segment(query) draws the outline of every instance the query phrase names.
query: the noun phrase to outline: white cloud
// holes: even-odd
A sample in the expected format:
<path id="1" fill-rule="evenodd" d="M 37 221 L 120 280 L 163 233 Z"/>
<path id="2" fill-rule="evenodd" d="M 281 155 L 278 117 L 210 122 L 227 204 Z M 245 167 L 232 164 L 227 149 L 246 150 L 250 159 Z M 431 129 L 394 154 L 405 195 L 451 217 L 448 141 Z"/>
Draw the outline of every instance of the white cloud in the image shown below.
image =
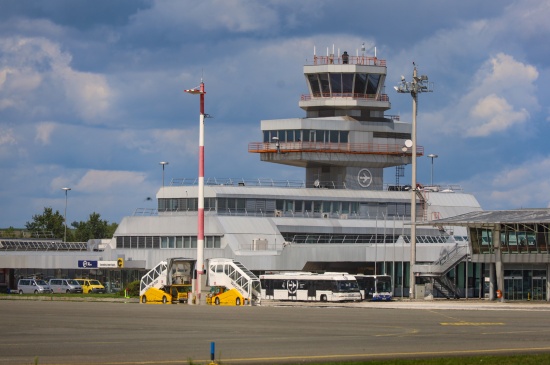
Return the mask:
<path id="1" fill-rule="evenodd" d="M 530 111 L 538 111 L 540 107 L 537 100 L 535 83 L 538 77 L 538 72 L 535 67 L 518 61 L 510 55 L 500 53 L 486 61 L 473 77 L 469 85 L 458 86 L 467 90 L 458 100 L 434 113 L 427 113 L 424 120 L 433 126 L 438 125 L 431 131 L 438 131 L 443 134 L 454 135 L 459 134 L 474 137 L 486 137 L 496 133 L 501 133 L 509 130 L 515 126 L 527 123 L 530 119 Z"/>
<path id="2" fill-rule="evenodd" d="M 14 135 L 14 132 L 12 128 L 0 128 L 0 146 L 11 145 L 17 144 L 16 143 L 16 139 Z"/>
<path id="3" fill-rule="evenodd" d="M 71 67 L 72 55 L 63 51 L 58 43 L 41 37 L 11 37 L 0 39 L 0 63 L 7 65 L 0 70 L 0 110 L 15 106 L 23 115 L 30 116 L 35 111 L 39 111 L 49 117 L 60 114 L 68 114 L 75 113 L 88 123 L 98 123 L 97 118 L 105 117 L 108 113 L 114 95 L 103 75 L 77 71 Z M 61 107 L 58 102 L 69 101 Z"/>
<path id="4" fill-rule="evenodd" d="M 57 124 L 52 122 L 41 122 L 43 123 L 39 123 L 36 127 L 36 132 L 35 141 L 42 143 L 43 145 L 47 145 L 50 144 L 50 138 L 57 126 Z"/>
<path id="5" fill-rule="evenodd" d="M 129 171 L 117 171 L 95 170 L 90 170 L 86 172 L 74 186 L 74 190 L 86 193 L 104 193 L 124 187 L 130 189 L 141 184 L 145 181 L 146 175 L 147 174 Z"/>
<path id="6" fill-rule="evenodd" d="M 485 172 L 474 176 L 466 181 L 461 183 L 461 185 L 468 188 L 480 201 L 482 207 L 490 206 L 493 209 L 531 208 L 550 207 L 550 157 L 546 156 L 536 156 L 531 159 L 523 163 L 516 166 L 510 165 L 504 167 L 498 171 Z"/>
<path id="7" fill-rule="evenodd" d="M 480 121 L 480 125 L 470 126 L 466 131 L 466 136 L 483 137 L 490 135 L 495 132 L 505 131 L 513 125 L 525 122 L 529 117 L 529 113 L 524 109 L 517 111 L 513 111 L 513 106 L 508 103 L 505 99 L 494 94 L 491 94 L 480 100 L 472 109 L 470 113 L 470 120 Z"/>

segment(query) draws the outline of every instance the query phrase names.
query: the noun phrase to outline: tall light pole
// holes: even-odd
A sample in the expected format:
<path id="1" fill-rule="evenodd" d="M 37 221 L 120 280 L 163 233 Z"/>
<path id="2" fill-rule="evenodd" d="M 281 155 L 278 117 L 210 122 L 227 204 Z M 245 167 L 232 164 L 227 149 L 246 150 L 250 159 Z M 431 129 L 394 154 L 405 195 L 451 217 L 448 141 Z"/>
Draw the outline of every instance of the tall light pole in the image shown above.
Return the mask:
<path id="1" fill-rule="evenodd" d="M 430 92 L 434 90 L 429 88 L 428 77 L 425 75 L 417 76 L 417 69 L 415 64 L 413 62 L 413 78 L 411 82 L 406 82 L 404 76 L 401 77 L 401 83 L 397 86 L 393 88 L 399 93 L 410 93 L 413 99 L 412 112 L 412 172 L 411 195 L 411 208 L 410 257 L 410 268 L 409 283 L 410 287 L 409 294 L 410 299 L 414 299 L 415 295 L 415 277 L 413 268 L 416 263 L 416 204 L 417 182 L 416 176 L 417 168 L 417 128 L 416 124 L 417 110 L 418 94 L 424 92 Z"/>
<path id="2" fill-rule="evenodd" d="M 164 187 L 164 177 L 165 165 L 167 165 L 170 163 L 168 162 L 163 161 L 158 163 L 161 165 L 162 165 L 162 187 Z"/>
<path id="3" fill-rule="evenodd" d="M 198 215 L 197 250 L 197 255 L 195 287 L 195 303 L 200 305 L 201 299 L 201 277 L 204 272 L 204 124 L 205 114 L 204 110 L 205 88 L 203 81 L 201 80 L 200 86 L 193 89 L 188 89 L 183 91 L 192 94 L 200 94 L 200 118 L 199 141 L 199 170 L 198 199 Z"/>
<path id="4" fill-rule="evenodd" d="M 65 203 L 64 220 L 65 224 L 64 231 L 64 241 L 62 242 L 66 242 L 67 223 L 66 217 L 67 211 L 68 193 L 71 189 L 72 188 L 65 187 L 61 189 L 65 191 L 65 196 L 66 198 Z"/>
<path id="5" fill-rule="evenodd" d="M 431 158 L 431 186 L 433 186 L 433 174 L 434 162 L 434 158 L 436 158 L 439 156 L 436 154 L 430 154 L 426 157 Z"/>

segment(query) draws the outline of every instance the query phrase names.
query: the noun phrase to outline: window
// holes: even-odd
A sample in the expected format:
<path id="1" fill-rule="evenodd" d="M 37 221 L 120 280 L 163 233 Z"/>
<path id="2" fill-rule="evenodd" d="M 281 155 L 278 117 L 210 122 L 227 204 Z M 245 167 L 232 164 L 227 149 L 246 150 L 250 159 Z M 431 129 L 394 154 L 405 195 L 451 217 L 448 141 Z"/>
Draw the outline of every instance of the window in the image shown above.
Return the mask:
<path id="1" fill-rule="evenodd" d="M 337 94 L 341 94 L 342 92 L 342 74 L 338 73 L 331 73 L 330 76 L 330 80 L 332 92 L 332 95 Z"/>
<path id="2" fill-rule="evenodd" d="M 343 73 L 342 76 L 342 89 L 343 93 L 350 94 L 352 93 L 354 74 L 352 73 Z"/>
<path id="3" fill-rule="evenodd" d="M 358 96 L 362 96 L 362 94 L 365 94 L 367 75 L 368 74 L 356 74 L 355 79 L 354 93 Z"/>
<path id="4" fill-rule="evenodd" d="M 308 74 L 308 79 L 310 86 L 312 94 L 315 97 L 319 97 L 321 92 L 320 90 L 319 81 L 316 74 Z"/>

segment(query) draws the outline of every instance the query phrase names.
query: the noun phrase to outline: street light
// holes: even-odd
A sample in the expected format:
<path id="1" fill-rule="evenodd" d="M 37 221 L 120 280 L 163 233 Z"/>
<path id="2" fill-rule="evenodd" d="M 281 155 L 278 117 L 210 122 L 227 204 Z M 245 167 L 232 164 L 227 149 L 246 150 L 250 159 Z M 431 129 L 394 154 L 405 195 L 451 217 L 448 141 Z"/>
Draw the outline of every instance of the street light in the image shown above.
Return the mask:
<path id="1" fill-rule="evenodd" d="M 417 104 L 418 94 L 424 92 L 432 92 L 433 90 L 428 82 L 428 77 L 425 75 L 417 76 L 417 68 L 413 61 L 413 78 L 411 82 L 406 82 L 405 77 L 401 75 L 401 83 L 393 88 L 399 93 L 410 93 L 413 99 L 412 114 L 412 173 L 411 196 L 411 224 L 410 241 L 411 245 L 410 252 L 410 270 L 409 283 L 410 287 L 409 296 L 413 300 L 415 296 L 415 278 L 413 270 L 413 267 L 416 263 L 416 202 L 417 184 L 416 173 L 417 168 L 416 164 L 417 154 L 416 118 L 417 114 Z"/>
<path id="2" fill-rule="evenodd" d="M 64 231 L 64 241 L 62 242 L 66 242 L 67 221 L 66 219 L 67 209 L 68 191 L 72 190 L 70 189 L 72 188 L 65 187 L 61 189 L 65 191 L 66 202 L 65 200 L 65 204 L 64 219 L 65 224 Z"/>
<path id="3" fill-rule="evenodd" d="M 436 154 L 430 154 L 426 157 L 431 158 L 431 186 L 435 186 L 433 184 L 433 172 L 434 162 L 434 158 L 436 158 L 439 156 Z"/>
<path id="4" fill-rule="evenodd" d="M 201 276 L 204 272 L 204 120 L 206 116 L 204 111 L 205 91 L 205 87 L 202 79 L 199 86 L 193 89 L 186 89 L 185 92 L 192 94 L 200 94 L 200 114 L 199 145 L 199 169 L 198 200 L 198 219 L 197 242 L 197 255 L 195 287 L 196 304 L 200 304 L 201 300 Z"/>
<path id="5" fill-rule="evenodd" d="M 161 165 L 162 165 L 162 185 L 164 188 L 164 175 L 165 165 L 167 165 L 170 163 L 168 162 L 163 161 L 158 163 Z"/>

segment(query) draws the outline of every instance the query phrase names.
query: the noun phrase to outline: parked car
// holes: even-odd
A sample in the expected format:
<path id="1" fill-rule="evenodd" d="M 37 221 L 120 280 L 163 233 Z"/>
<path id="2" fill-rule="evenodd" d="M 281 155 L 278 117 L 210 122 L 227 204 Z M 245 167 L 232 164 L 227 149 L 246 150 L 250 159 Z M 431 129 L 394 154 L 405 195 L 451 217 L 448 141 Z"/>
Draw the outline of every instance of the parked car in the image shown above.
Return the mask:
<path id="1" fill-rule="evenodd" d="M 34 294 L 43 293 L 53 293 L 53 292 L 49 285 L 44 280 L 31 278 L 29 279 L 20 279 L 18 282 L 17 290 L 19 294 L 34 293 Z"/>
<path id="2" fill-rule="evenodd" d="M 77 281 L 73 279 L 50 279 L 49 284 L 50 287 L 54 293 L 83 293 L 83 289 L 81 285 Z"/>
<path id="3" fill-rule="evenodd" d="M 84 279 L 78 278 L 80 279 L 75 279 L 81 286 L 83 290 L 83 293 L 106 293 L 106 289 L 105 288 L 98 280 L 92 279 Z"/>

